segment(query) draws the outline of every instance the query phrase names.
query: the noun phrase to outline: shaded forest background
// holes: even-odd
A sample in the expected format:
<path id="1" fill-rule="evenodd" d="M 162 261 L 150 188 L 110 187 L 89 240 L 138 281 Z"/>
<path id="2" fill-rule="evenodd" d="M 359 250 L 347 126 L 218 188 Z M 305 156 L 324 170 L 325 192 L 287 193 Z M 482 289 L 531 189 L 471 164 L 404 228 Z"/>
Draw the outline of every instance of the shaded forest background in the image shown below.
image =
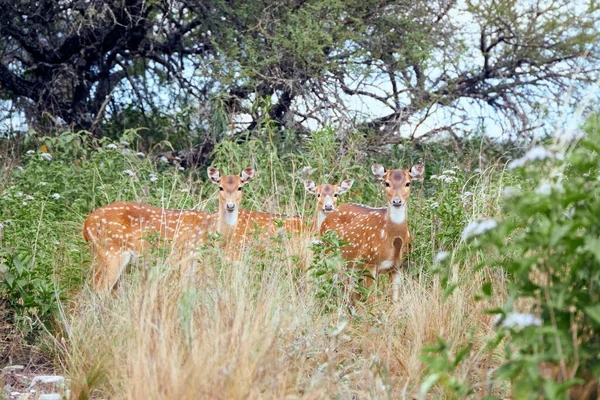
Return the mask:
<path id="1" fill-rule="evenodd" d="M 50 134 L 67 130 L 88 130 L 98 137 L 119 137 L 125 129 L 144 127 L 140 134 L 144 151 L 166 138 L 177 148 L 196 148 L 204 162 L 216 143 L 228 136 L 245 142 L 267 124 L 276 127 L 292 143 L 327 125 L 337 130 L 340 141 L 351 131 L 361 131 L 369 148 L 401 143 L 408 138 L 448 134 L 458 138 L 474 131 L 485 132 L 491 124 L 501 133 L 527 138 L 554 128 L 560 112 L 567 112 L 580 103 L 598 77 L 598 34 L 599 6 L 594 2 L 485 0 L 481 1 L 299 0 L 224 1 L 216 0 L 149 1 L 145 0 L 0 0 L 0 107 L 5 136 L 20 138 L 32 131 Z"/>

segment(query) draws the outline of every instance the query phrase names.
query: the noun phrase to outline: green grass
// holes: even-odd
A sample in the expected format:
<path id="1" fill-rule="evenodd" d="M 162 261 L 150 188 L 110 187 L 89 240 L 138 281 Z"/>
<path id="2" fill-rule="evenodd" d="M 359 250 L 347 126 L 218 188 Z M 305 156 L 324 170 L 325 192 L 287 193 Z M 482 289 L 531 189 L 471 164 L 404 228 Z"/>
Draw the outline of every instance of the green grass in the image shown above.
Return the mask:
<path id="1" fill-rule="evenodd" d="M 503 149 L 467 141 L 461 157 L 447 150 L 447 143 L 431 144 L 420 150 L 393 148 L 387 156 L 372 157 L 360 151 L 360 138 L 350 142 L 341 153 L 332 131 L 319 132 L 296 153 L 280 153 L 277 144 L 264 137 L 241 145 L 223 141 L 214 152 L 215 166 L 226 173 L 238 173 L 247 166 L 254 166 L 259 174 L 244 190 L 243 207 L 262 211 L 313 215 L 315 198 L 305 193 L 301 180 L 304 166 L 316 169 L 309 178 L 319 183 L 355 179 L 355 185 L 339 202 L 356 202 L 374 206 L 385 206 L 380 185 L 371 178 L 370 164 L 377 161 L 387 167 L 408 168 L 423 158 L 427 175 L 425 182 L 414 186 L 409 204 L 409 223 L 414 240 L 413 252 L 400 281 L 400 301 L 393 303 L 388 278 L 381 277 L 372 304 L 353 301 L 332 286 L 345 271 L 342 264 L 324 270 L 327 275 L 318 278 L 310 246 L 312 238 L 274 243 L 265 250 L 254 249 L 232 264 L 218 248 L 205 248 L 192 275 L 181 276 L 177 265 L 169 265 L 161 254 L 149 253 L 126 272 L 111 297 L 101 299 L 90 290 L 89 281 L 94 262 L 92 253 L 80 235 L 82 223 L 92 209 L 117 201 L 137 201 L 174 209 L 191 208 L 214 211 L 217 203 L 216 190 L 203 171 L 183 171 L 128 150 L 132 146 L 103 142 L 99 148 L 89 147 L 87 135 L 67 134 L 46 141 L 52 160 L 44 159 L 39 149 L 3 166 L 6 178 L 0 197 L 0 221 L 4 224 L 2 254 L 4 275 L 13 278 L 13 285 L 2 285 L 2 307 L 8 321 L 21 335 L 22 348 L 35 346 L 54 359 L 56 367 L 71 378 L 72 392 L 83 398 L 89 394 L 119 398 L 237 398 L 416 397 L 432 366 L 422 361 L 423 351 L 439 337 L 446 338 L 449 355 L 470 344 L 474 350 L 447 375 L 460 378 L 481 392 L 488 384 L 489 373 L 502 363 L 500 351 L 486 351 L 486 342 L 495 332 L 487 308 L 500 307 L 507 296 L 507 274 L 498 268 L 476 268 L 486 252 L 451 253 L 462 246 L 460 238 L 463 228 L 472 219 L 500 216 L 503 187 L 519 178 L 505 175 Z M 478 302 L 484 283 L 492 282 L 495 298 Z M 453 254 L 450 263 L 435 263 L 436 255 L 443 250 Z M 453 397 L 452 390 L 437 385 L 434 396 Z M 504 384 L 493 384 L 492 393 L 504 397 L 508 392 Z M 128 132 L 123 140 L 135 142 L 134 132 Z M 448 282 L 455 288 L 449 296 Z M 13 361 L 20 355 L 13 349 Z"/>

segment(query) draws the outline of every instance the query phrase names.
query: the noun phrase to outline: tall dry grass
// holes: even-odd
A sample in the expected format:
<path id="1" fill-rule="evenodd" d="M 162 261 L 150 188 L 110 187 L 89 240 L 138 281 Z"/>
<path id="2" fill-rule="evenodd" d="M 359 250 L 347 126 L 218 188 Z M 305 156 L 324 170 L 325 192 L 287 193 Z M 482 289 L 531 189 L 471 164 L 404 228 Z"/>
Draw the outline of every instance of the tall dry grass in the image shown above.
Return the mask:
<path id="1" fill-rule="evenodd" d="M 382 279 L 376 291 L 374 304 L 359 304 L 349 299 L 320 299 L 315 296 L 316 286 L 311 274 L 306 272 L 311 262 L 309 247 L 311 237 L 269 243 L 265 251 L 251 250 L 236 262 L 228 262 L 219 248 L 206 247 L 195 269 L 182 276 L 177 265 L 166 265 L 164 254 L 152 254 L 139 261 L 124 277 L 111 295 L 103 298 L 87 289 L 62 313 L 60 334 L 54 336 L 61 362 L 71 381 L 72 398 L 174 399 L 195 398 L 241 399 L 274 398 L 418 398 L 424 370 L 421 356 L 424 346 L 443 336 L 456 350 L 472 340 L 477 348 L 473 355 L 459 366 L 459 373 L 480 389 L 474 396 L 479 397 L 490 391 L 490 377 L 501 356 L 484 351 L 486 339 L 492 335 L 492 318 L 482 312 L 491 304 L 475 300 L 484 282 L 493 282 L 496 305 L 501 304 L 506 296 L 505 276 L 500 271 L 486 269 L 475 272 L 475 265 L 482 255 L 474 254 L 469 258 L 452 258 L 450 281 L 460 285 L 445 299 L 439 276 L 429 272 L 432 262 L 415 253 L 399 282 L 400 301 L 392 302 L 390 283 Z M 498 181 L 483 174 L 469 205 L 474 216 L 498 213 Z M 419 236 L 419 226 L 432 221 L 411 221 L 413 236 Z M 414 193 L 410 206 L 417 210 L 423 198 Z M 427 395 L 444 398 L 446 394 L 438 391 Z M 409 221 L 418 212 L 409 210 Z"/>

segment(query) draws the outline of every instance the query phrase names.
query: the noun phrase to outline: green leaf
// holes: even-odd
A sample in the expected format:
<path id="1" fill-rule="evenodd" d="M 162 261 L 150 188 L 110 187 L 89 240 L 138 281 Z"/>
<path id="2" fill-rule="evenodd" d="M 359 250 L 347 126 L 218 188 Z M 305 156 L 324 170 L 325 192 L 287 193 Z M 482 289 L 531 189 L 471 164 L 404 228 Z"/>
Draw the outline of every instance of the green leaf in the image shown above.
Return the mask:
<path id="1" fill-rule="evenodd" d="M 600 304 L 595 304 L 585 307 L 584 306 L 584 311 L 587 316 L 598 324 L 600 325 Z"/>
<path id="2" fill-rule="evenodd" d="M 482 285 L 482 290 L 485 295 L 489 297 L 492 295 L 492 286 L 491 282 L 487 282 Z"/>
<path id="3" fill-rule="evenodd" d="M 420 392 L 420 396 L 425 396 L 431 389 L 439 380 L 442 374 L 438 373 L 434 373 L 426 377 L 421 385 Z"/>
<path id="4" fill-rule="evenodd" d="M 573 386 L 579 384 L 584 383 L 583 379 L 572 379 L 567 381 L 559 383 L 552 380 L 546 380 L 544 384 L 544 388 L 545 398 L 550 399 L 564 399 L 566 391 Z"/>
<path id="5" fill-rule="evenodd" d="M 593 254 L 598 262 L 600 262 L 600 240 L 599 238 L 591 237 L 587 236 L 589 237 L 586 237 L 584 249 L 588 251 Z"/>

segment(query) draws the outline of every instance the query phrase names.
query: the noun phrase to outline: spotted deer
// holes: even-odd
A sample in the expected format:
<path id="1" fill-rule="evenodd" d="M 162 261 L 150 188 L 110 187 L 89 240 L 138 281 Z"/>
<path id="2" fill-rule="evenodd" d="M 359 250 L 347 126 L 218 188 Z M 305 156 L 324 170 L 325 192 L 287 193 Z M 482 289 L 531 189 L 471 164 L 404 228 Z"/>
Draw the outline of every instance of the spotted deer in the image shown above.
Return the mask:
<path id="1" fill-rule="evenodd" d="M 341 248 L 342 256 L 347 260 L 363 260 L 365 264 L 364 268 L 370 271 L 374 278 L 380 273 L 390 273 L 392 280 L 403 262 L 405 256 L 410 250 L 410 243 L 412 239 L 407 222 L 407 205 L 413 180 L 423 180 L 424 164 L 418 164 L 407 170 L 398 169 L 394 170 L 386 170 L 383 166 L 376 164 L 372 166 L 373 175 L 383 183 L 387 204 L 386 208 L 373 208 L 362 205 L 352 204 L 344 204 L 324 218 L 320 230 L 321 234 L 331 229 L 350 244 Z M 398 287 L 394 285 L 393 299 L 398 300 Z"/>
<path id="2" fill-rule="evenodd" d="M 239 176 L 230 175 L 220 178 L 219 210 L 215 213 L 209 213 L 193 210 L 171 210 L 149 205 L 129 202 L 115 203 L 97 209 L 85 221 L 83 227 L 83 238 L 91 243 L 97 258 L 97 263 L 94 276 L 94 286 L 99 291 L 110 291 L 117 281 L 125 268 L 133 258 L 137 257 L 146 249 L 155 246 L 154 240 L 160 245 L 169 245 L 172 249 L 170 255 L 179 261 L 194 257 L 199 246 L 207 240 L 209 234 L 218 232 L 223 236 L 225 243 L 233 237 L 237 220 L 236 213 L 242 198 L 241 187 L 252 179 L 255 172 L 253 168 L 246 168 Z M 213 178 L 211 174 L 212 168 L 209 168 L 209 177 Z"/>
<path id="3" fill-rule="evenodd" d="M 349 190 L 352 187 L 354 180 L 347 179 L 337 185 L 323 184 L 317 186 L 313 180 L 304 181 L 304 184 L 306 191 L 317 196 L 316 212 L 315 213 L 310 228 L 311 232 L 319 232 L 322 223 L 328 214 L 335 210 L 339 195 L 341 195 Z"/>
<path id="4" fill-rule="evenodd" d="M 216 168 L 210 167 L 207 172 L 211 181 L 219 186 L 219 213 L 217 230 L 223 235 L 229 251 L 233 253 L 237 253 L 256 236 L 263 241 L 276 234 L 282 230 L 287 233 L 302 232 L 306 220 L 302 217 L 246 210 L 239 207 L 241 196 L 241 185 L 236 187 L 237 183 L 233 176 L 222 177 Z M 255 173 L 245 169 L 240 177 L 251 179 Z M 278 226 L 277 220 L 281 220 L 281 226 Z"/>

